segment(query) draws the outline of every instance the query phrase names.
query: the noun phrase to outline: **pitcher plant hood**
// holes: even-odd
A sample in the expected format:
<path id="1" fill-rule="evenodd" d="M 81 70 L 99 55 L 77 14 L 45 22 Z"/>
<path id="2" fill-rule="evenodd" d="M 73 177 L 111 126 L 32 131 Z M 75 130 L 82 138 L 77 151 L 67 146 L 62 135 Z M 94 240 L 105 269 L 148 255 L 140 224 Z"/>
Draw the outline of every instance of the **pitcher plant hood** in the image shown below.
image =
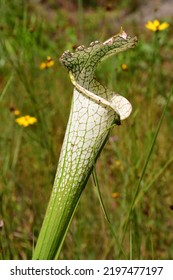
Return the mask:
<path id="1" fill-rule="evenodd" d="M 117 114 L 119 119 L 122 120 L 128 117 L 132 110 L 131 104 L 123 97 L 116 93 L 112 92 L 99 83 L 94 76 L 95 71 L 99 63 L 100 63 L 107 58 L 113 55 L 131 48 L 135 47 L 137 42 L 137 38 L 128 36 L 125 31 L 121 29 L 120 33 L 110 38 L 102 43 L 98 41 L 92 42 L 89 47 L 79 46 L 74 53 L 69 51 L 65 51 L 60 58 L 60 62 L 66 67 L 69 72 L 70 77 L 72 82 L 77 90 L 90 98 L 96 102 L 102 105 L 108 106 L 114 110 Z"/>

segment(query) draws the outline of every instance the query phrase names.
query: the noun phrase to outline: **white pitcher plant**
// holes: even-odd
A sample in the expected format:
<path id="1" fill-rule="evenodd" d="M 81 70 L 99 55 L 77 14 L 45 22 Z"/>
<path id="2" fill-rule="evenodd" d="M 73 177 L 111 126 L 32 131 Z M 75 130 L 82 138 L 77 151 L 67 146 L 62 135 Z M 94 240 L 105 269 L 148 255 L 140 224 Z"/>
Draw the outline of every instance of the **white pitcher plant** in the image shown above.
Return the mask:
<path id="1" fill-rule="evenodd" d="M 65 135 L 51 196 L 43 223 L 33 255 L 33 259 L 57 259 L 74 213 L 79 201 L 81 194 L 85 187 L 96 161 L 108 138 L 111 129 L 115 124 L 120 125 L 122 120 L 126 119 L 131 113 L 132 107 L 129 101 L 122 96 L 108 89 L 97 81 L 94 76 L 95 70 L 99 63 L 105 59 L 113 55 L 131 48 L 135 47 L 137 40 L 136 36 L 132 38 L 121 29 L 120 33 L 114 36 L 102 43 L 98 41 L 92 42 L 89 47 L 81 46 L 77 48 L 75 52 L 65 51 L 61 56 L 60 61 L 68 70 L 71 81 L 74 85 L 74 89 L 70 115 Z"/>

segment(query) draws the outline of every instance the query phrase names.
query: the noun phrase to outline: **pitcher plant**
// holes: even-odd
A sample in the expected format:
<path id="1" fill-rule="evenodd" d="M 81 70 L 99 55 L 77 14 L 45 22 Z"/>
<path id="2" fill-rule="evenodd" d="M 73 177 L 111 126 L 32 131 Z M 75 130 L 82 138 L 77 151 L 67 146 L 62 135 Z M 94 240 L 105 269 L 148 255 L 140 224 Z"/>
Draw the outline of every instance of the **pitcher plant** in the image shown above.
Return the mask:
<path id="1" fill-rule="evenodd" d="M 119 94 L 115 93 L 99 83 L 94 76 L 95 70 L 99 63 L 111 56 L 118 53 L 135 47 L 137 40 L 136 36 L 132 38 L 121 29 L 120 33 L 103 42 L 96 41 L 91 43 L 89 47 L 79 46 L 75 52 L 65 51 L 60 58 L 60 62 L 65 66 L 68 71 L 71 81 L 74 86 L 73 96 L 70 114 L 66 130 L 55 178 L 52 192 L 43 223 L 33 255 L 33 259 L 57 259 L 74 213 L 86 184 L 98 157 L 100 154 L 108 138 L 111 130 L 114 125 L 120 125 L 122 120 L 126 119 L 130 114 L 132 110 L 132 106 L 128 100 Z"/>

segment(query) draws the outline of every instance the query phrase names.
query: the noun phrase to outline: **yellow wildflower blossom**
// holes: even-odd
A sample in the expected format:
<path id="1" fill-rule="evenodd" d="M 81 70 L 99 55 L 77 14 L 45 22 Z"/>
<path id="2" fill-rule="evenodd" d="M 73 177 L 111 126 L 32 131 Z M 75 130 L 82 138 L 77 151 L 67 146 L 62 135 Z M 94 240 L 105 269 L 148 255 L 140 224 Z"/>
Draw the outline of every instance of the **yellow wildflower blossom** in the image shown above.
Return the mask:
<path id="1" fill-rule="evenodd" d="M 117 168 L 121 167 L 122 164 L 120 160 L 116 160 L 115 163 L 115 167 Z"/>
<path id="2" fill-rule="evenodd" d="M 39 67 L 41 70 L 49 68 L 53 66 L 54 64 L 54 60 L 49 56 L 48 56 L 46 61 L 42 62 Z"/>
<path id="3" fill-rule="evenodd" d="M 128 69 L 128 68 L 127 64 L 123 63 L 121 66 L 121 67 L 123 71 L 127 71 Z"/>
<path id="4" fill-rule="evenodd" d="M 117 192 L 113 192 L 112 194 L 112 198 L 116 199 L 117 198 L 121 195 Z"/>
<path id="5" fill-rule="evenodd" d="M 46 64 L 47 68 L 48 68 L 52 67 L 54 65 L 54 61 L 52 59 L 51 61 L 47 61 L 47 66 Z"/>
<path id="6" fill-rule="evenodd" d="M 37 122 L 37 118 L 29 116 L 30 115 L 25 115 L 27 116 L 22 116 L 18 118 L 16 118 L 16 122 L 21 126 L 26 127 L 33 124 Z"/>
<path id="7" fill-rule="evenodd" d="M 16 116 L 20 115 L 20 111 L 16 109 L 14 111 L 14 115 Z"/>
<path id="8" fill-rule="evenodd" d="M 167 29 L 169 26 L 170 25 L 166 22 L 160 23 L 160 21 L 156 19 L 153 21 L 148 21 L 145 26 L 146 28 L 154 32 L 161 31 Z"/>
<path id="9" fill-rule="evenodd" d="M 16 107 L 12 105 L 11 107 L 10 105 L 10 111 L 15 115 L 13 116 L 17 116 L 20 115 L 20 111 L 19 110 L 15 108 Z"/>
<path id="10" fill-rule="evenodd" d="M 44 62 L 42 62 L 39 67 L 40 67 L 41 71 L 42 70 L 46 68 L 46 63 Z"/>

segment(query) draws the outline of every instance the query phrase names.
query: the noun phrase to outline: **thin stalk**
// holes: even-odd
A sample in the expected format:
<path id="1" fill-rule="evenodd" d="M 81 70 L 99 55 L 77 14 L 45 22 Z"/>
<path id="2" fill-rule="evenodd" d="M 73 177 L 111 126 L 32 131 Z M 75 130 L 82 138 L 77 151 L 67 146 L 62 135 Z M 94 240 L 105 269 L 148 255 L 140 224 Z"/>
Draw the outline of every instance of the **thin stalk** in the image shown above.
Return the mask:
<path id="1" fill-rule="evenodd" d="M 105 218 L 106 222 L 107 222 L 110 229 L 118 246 L 119 250 L 121 251 L 125 258 L 127 258 L 127 257 L 121 245 L 118 240 L 118 238 L 112 225 L 106 210 L 103 200 L 100 190 L 99 183 L 96 171 L 96 169 L 94 166 L 92 173 L 93 182 L 96 189 L 99 201 Z"/>
<path id="2" fill-rule="evenodd" d="M 12 73 L 7 82 L 4 88 L 1 93 L 0 98 L 0 102 L 1 102 L 7 91 L 9 86 L 10 86 L 11 83 L 13 78 L 13 73 Z"/>
<path id="3" fill-rule="evenodd" d="M 12 167 L 11 165 L 12 171 L 15 167 L 18 159 L 21 143 L 23 131 L 23 128 L 20 128 L 20 130 L 18 134 L 17 133 L 17 138 L 15 142 L 16 144 L 14 150 L 13 158 L 12 163 Z"/>
<path id="4" fill-rule="evenodd" d="M 84 23 L 83 16 L 84 18 L 83 7 L 83 2 L 82 0 L 78 0 L 78 11 L 79 27 L 79 32 L 80 38 L 83 42 L 84 34 Z"/>
<path id="5" fill-rule="evenodd" d="M 135 201 L 135 204 L 133 205 L 133 209 L 138 205 L 141 200 L 143 196 L 151 187 L 158 179 L 163 173 L 166 169 L 173 161 L 173 155 L 165 164 L 156 174 L 153 178 L 147 185 L 145 188 L 144 186 L 142 190 L 141 188 L 141 193 L 139 193 Z"/>
<path id="6" fill-rule="evenodd" d="M 154 135 L 153 138 L 149 151 L 147 155 L 146 160 L 143 167 L 141 175 L 136 188 L 135 191 L 130 207 L 128 213 L 124 226 L 123 237 L 122 235 L 121 244 L 122 244 L 124 240 L 127 229 L 130 219 L 131 214 L 133 210 L 134 205 L 138 195 L 141 185 L 141 183 L 143 179 L 146 172 L 147 167 L 151 157 L 159 132 L 164 118 L 170 101 L 171 95 L 172 97 L 173 90 L 173 86 L 172 84 L 170 92 L 168 96 L 167 101 L 162 112 L 162 114 L 159 121 Z"/>
<path id="7" fill-rule="evenodd" d="M 129 234 L 130 248 L 130 255 L 129 259 L 132 260 L 133 258 L 133 235 L 132 226 L 132 222 L 130 222 L 130 230 Z"/>

